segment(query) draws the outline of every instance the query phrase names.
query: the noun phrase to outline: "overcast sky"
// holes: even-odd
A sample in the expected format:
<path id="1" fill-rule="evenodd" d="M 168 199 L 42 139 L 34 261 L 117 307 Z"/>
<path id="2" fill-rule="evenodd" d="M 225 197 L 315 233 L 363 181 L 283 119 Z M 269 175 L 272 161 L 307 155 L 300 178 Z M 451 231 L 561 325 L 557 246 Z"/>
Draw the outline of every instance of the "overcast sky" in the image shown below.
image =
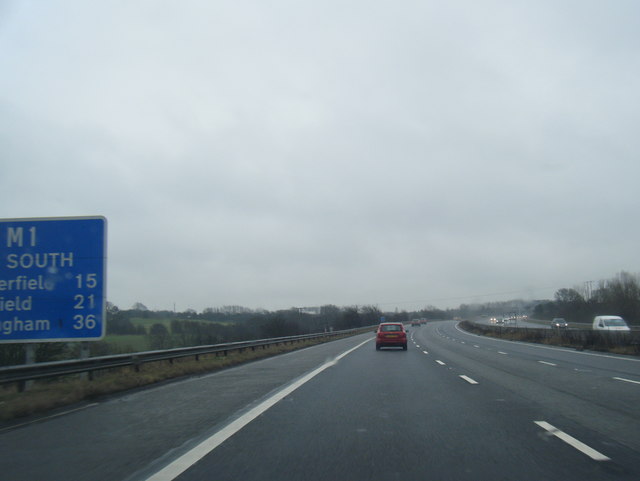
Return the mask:
<path id="1" fill-rule="evenodd" d="M 108 220 L 108 299 L 123 309 L 138 301 L 153 309 L 197 309 L 233 304 L 272 310 L 299 306 L 375 304 L 384 311 L 518 298 L 551 298 L 557 289 L 615 276 L 619 271 L 640 272 L 640 1 L 612 1 L 280 1 L 52 1 L 0 0 L 0 218 L 102 215 Z"/>

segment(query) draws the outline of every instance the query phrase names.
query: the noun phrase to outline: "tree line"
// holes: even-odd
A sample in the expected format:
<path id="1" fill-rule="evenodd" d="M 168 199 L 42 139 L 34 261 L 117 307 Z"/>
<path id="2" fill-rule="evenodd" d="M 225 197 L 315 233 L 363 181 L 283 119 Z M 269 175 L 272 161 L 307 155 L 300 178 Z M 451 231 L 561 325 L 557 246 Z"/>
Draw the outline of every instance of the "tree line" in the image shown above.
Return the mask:
<path id="1" fill-rule="evenodd" d="M 272 312 L 267 311 L 227 313 L 205 310 L 200 314 L 192 312 L 178 316 L 174 315 L 168 327 L 166 323 L 156 323 L 151 326 L 148 333 L 151 349 L 160 349 L 232 342 L 246 340 L 281 337 L 355 328 L 378 324 L 383 314 L 376 306 L 351 307 L 341 308 L 331 305 L 321 307 L 319 314 L 312 314 L 297 308 Z M 135 326 L 131 319 L 138 316 L 139 312 L 114 311 L 111 312 L 116 322 L 108 322 L 108 332 L 114 334 L 130 334 L 137 333 L 141 326 Z M 156 313 L 150 313 L 152 318 L 156 318 Z"/>
<path id="2" fill-rule="evenodd" d="M 398 311 L 386 314 L 374 305 L 339 307 L 332 305 L 321 306 L 317 313 L 309 313 L 300 308 L 292 308 L 287 310 L 251 312 L 247 310 L 238 312 L 223 312 L 206 309 L 200 314 L 190 311 L 185 321 L 183 312 L 180 320 L 173 318 L 168 329 L 164 323 L 157 323 L 151 326 L 149 333 L 151 349 L 160 349 L 222 343 L 246 340 L 271 338 L 350 329 L 377 325 L 382 320 L 405 323 L 414 317 L 436 319 L 447 319 L 447 313 L 430 306 L 418 312 Z M 112 333 L 128 333 L 137 328 L 130 322 L 121 321 L 111 326 Z"/>
<path id="3" fill-rule="evenodd" d="M 447 319 L 448 313 L 431 306 L 416 312 L 398 311 L 385 313 L 373 305 L 340 307 L 333 305 L 326 305 L 311 313 L 302 308 L 293 308 L 271 312 L 264 310 L 254 311 L 236 306 L 226 309 L 208 308 L 199 313 L 192 309 L 181 312 L 148 310 L 143 304 L 138 302 L 130 309 L 120 309 L 112 303 L 107 303 L 106 314 L 106 334 L 144 336 L 150 349 L 162 349 L 289 336 L 341 330 L 377 325 L 383 317 L 386 321 L 409 322 L 413 317 Z M 80 353 L 80 343 L 54 343 L 37 343 L 35 351 L 35 361 L 40 362 L 79 358 Z M 24 344 L 0 344 L 0 365 L 13 365 L 23 363 L 25 357 Z M 91 356 L 119 353 L 107 341 L 91 341 Z M 138 319 L 151 319 L 159 321 L 146 328 Z"/>
<path id="4" fill-rule="evenodd" d="M 623 271 L 615 277 L 607 280 L 599 281 L 594 290 L 588 285 L 581 289 L 577 288 L 562 288 L 555 293 L 554 300 L 542 302 L 535 306 L 533 313 L 535 318 L 547 320 L 556 317 L 561 317 L 573 322 L 589 322 L 597 315 L 617 315 L 622 317 L 630 324 L 640 324 L 640 276 Z"/>
<path id="5" fill-rule="evenodd" d="M 431 305 L 417 311 L 404 311 L 384 312 L 374 305 L 340 307 L 326 304 L 313 314 L 301 308 L 293 308 L 271 312 L 264 310 L 255 311 L 237 306 L 221 309 L 208 308 L 199 313 L 192 309 L 182 312 L 150 310 L 138 302 L 130 309 L 121 309 L 107 302 L 106 319 L 106 335 L 134 335 L 145 336 L 151 349 L 160 349 L 279 337 L 377 325 L 383 317 L 388 321 L 407 322 L 414 318 L 440 319 L 467 318 L 482 315 L 496 315 L 500 313 L 527 313 L 539 319 L 561 317 L 574 322 L 588 322 L 596 315 L 620 315 L 631 324 L 640 324 L 640 280 L 638 276 L 623 272 L 612 279 L 601 281 L 593 288 L 562 288 L 556 292 L 553 300 L 491 302 L 483 304 L 462 304 L 456 309 L 441 310 Z M 36 362 L 79 358 L 80 343 L 38 343 L 35 352 Z M 24 363 L 24 344 L 1 344 L 0 349 L 0 365 L 12 365 Z M 106 341 L 90 342 L 92 355 L 106 355 L 115 353 Z M 148 330 L 133 319 L 157 319 L 163 321 L 152 324 Z"/>

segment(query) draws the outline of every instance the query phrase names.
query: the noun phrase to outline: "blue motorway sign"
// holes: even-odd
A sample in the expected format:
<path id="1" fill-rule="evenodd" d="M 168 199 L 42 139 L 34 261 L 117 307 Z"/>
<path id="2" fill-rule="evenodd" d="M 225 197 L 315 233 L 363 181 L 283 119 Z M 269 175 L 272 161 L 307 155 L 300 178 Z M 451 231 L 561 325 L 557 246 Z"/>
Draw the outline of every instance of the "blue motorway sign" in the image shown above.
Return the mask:
<path id="1" fill-rule="evenodd" d="M 102 217 L 69 217 L 65 218 L 0 219 L 0 343 L 12 343 L 99 340 L 105 333 L 106 287 L 106 219 Z"/>

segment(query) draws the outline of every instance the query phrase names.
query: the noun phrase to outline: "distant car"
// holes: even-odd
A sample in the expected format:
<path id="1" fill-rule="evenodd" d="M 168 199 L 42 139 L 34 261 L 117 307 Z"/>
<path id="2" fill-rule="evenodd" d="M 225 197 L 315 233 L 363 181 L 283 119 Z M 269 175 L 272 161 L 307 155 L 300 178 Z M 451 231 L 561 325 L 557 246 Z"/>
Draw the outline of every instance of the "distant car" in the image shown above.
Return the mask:
<path id="1" fill-rule="evenodd" d="M 411 322 L 411 326 L 420 326 L 421 324 L 420 320 L 418 319 L 413 319 Z"/>
<path id="2" fill-rule="evenodd" d="M 405 328 L 402 323 L 381 323 L 376 332 L 376 350 L 379 350 L 383 347 L 401 347 L 405 350 L 407 350 L 407 337 Z"/>
<path id="3" fill-rule="evenodd" d="M 551 322 L 551 326 L 554 328 L 568 328 L 568 323 L 562 318 L 554 318 Z"/>

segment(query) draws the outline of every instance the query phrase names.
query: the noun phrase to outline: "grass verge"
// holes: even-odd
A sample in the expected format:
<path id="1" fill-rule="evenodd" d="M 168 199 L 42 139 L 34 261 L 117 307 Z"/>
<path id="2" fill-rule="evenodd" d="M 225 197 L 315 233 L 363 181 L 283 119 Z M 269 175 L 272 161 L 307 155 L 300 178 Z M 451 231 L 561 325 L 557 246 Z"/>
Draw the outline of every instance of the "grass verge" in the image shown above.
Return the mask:
<path id="1" fill-rule="evenodd" d="M 537 343 L 572 348 L 579 350 L 589 350 L 619 354 L 640 356 L 640 338 L 633 332 L 628 335 L 618 336 L 586 330 L 567 330 L 520 328 L 482 325 L 467 321 L 461 321 L 460 328 L 472 333 L 506 340 Z"/>
<path id="2" fill-rule="evenodd" d="M 168 361 L 159 361 L 142 365 L 137 373 L 134 368 L 129 367 L 97 372 L 93 380 L 83 379 L 79 375 L 69 376 L 51 381 L 36 381 L 28 391 L 19 392 L 16 383 L 0 387 L 0 421 L 7 421 L 13 419 L 42 413 L 83 401 L 95 399 L 99 397 L 190 375 L 213 372 L 221 369 L 335 340 L 349 336 L 341 336 L 333 338 L 302 341 L 291 344 L 282 344 L 264 349 L 258 348 L 254 351 L 248 349 L 241 351 L 230 351 L 227 356 L 213 354 L 200 356 L 198 361 L 193 358 L 185 358 Z"/>

